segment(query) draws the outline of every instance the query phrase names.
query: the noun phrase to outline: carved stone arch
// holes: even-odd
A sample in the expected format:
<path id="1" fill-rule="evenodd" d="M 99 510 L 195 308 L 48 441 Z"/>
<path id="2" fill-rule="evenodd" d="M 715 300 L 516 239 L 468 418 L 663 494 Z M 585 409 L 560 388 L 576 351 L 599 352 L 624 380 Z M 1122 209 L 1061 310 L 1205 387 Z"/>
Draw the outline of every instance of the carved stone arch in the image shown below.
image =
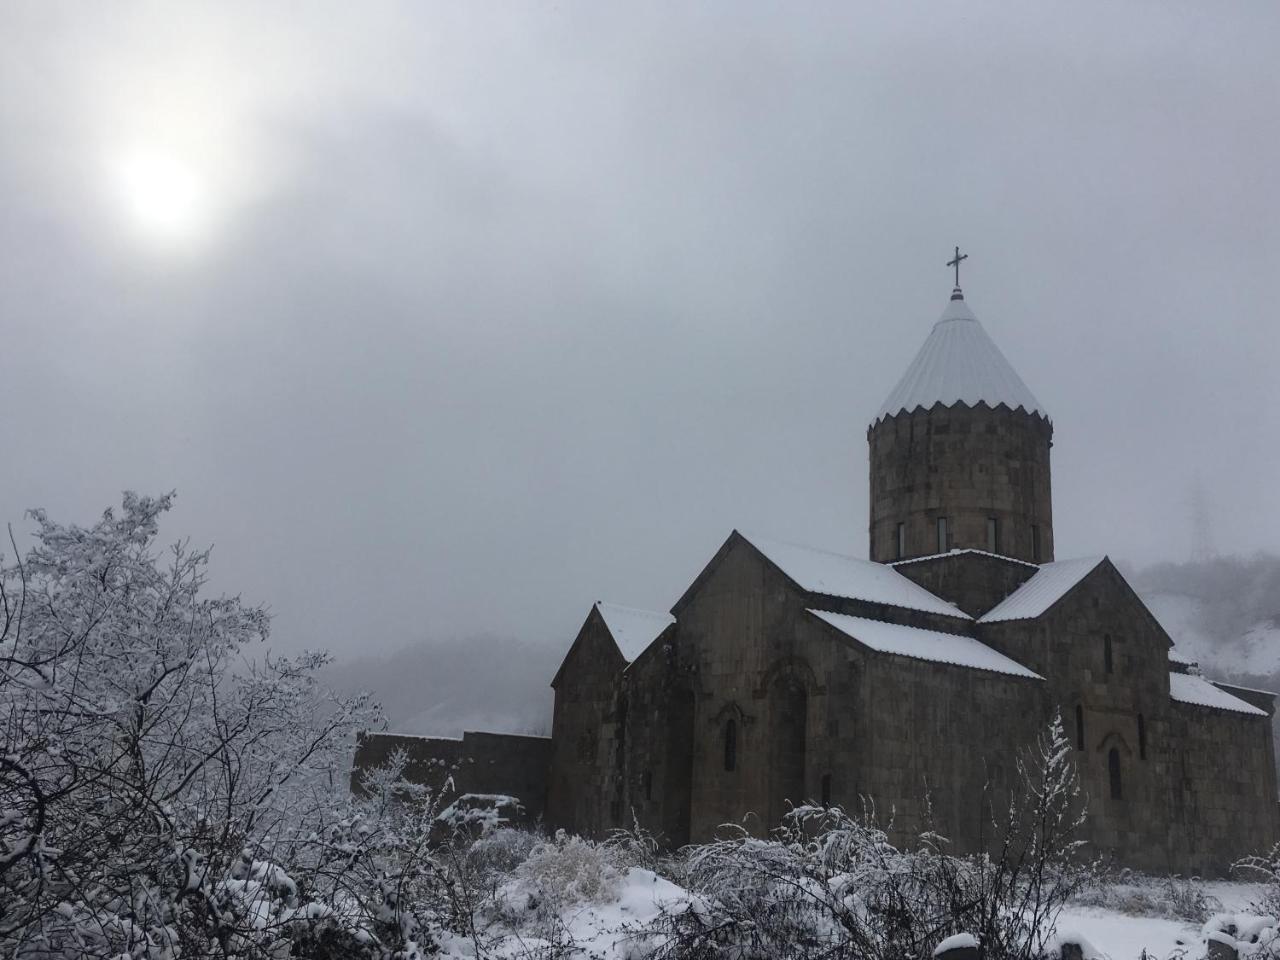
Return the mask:
<path id="1" fill-rule="evenodd" d="M 720 727 L 730 718 L 735 719 L 740 726 L 752 724 L 756 721 L 756 716 L 745 712 L 736 700 L 729 700 L 717 712 L 708 718 L 708 725 L 715 727 Z"/>
<path id="2" fill-rule="evenodd" d="M 771 687 L 781 679 L 792 679 L 803 685 L 808 695 L 821 695 L 827 693 L 824 685 L 819 684 L 818 679 L 812 668 L 804 658 L 796 656 L 778 658 L 761 675 L 759 684 L 752 694 L 757 699 L 767 696 Z"/>
<path id="3" fill-rule="evenodd" d="M 1098 741 L 1095 751 L 1099 753 L 1106 754 L 1113 748 L 1117 749 L 1126 759 L 1132 759 L 1136 754 L 1122 734 L 1115 730 L 1110 730 Z"/>

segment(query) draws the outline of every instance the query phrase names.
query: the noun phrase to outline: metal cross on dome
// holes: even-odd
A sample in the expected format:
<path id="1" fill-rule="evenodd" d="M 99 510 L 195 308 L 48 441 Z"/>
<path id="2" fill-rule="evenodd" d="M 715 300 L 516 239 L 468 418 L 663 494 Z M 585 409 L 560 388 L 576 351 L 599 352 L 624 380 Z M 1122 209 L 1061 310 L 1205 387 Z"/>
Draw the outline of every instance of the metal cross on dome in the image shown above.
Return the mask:
<path id="1" fill-rule="evenodd" d="M 960 286 L 959 279 L 959 270 L 960 264 L 963 260 L 968 258 L 968 254 L 961 254 L 958 246 L 956 246 L 954 258 L 946 263 L 946 265 L 955 269 L 955 286 L 958 290 Z"/>

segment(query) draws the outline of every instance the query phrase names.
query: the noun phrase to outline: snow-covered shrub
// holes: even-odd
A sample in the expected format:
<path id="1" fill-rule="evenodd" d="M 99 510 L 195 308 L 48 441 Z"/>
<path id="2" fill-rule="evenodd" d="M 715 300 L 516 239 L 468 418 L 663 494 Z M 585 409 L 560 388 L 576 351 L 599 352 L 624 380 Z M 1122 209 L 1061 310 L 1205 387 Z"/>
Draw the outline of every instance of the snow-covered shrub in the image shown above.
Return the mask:
<path id="1" fill-rule="evenodd" d="M 1202 924 L 1211 916 L 1222 909 L 1220 901 L 1206 891 L 1199 878 L 1186 879 L 1176 876 L 1150 876 L 1126 870 L 1100 873 L 1071 898 L 1073 904 L 1110 909 L 1135 916 L 1156 917 L 1189 921 Z"/>
<path id="2" fill-rule="evenodd" d="M 545 837 L 526 829 L 507 827 L 501 827 L 485 835 L 466 847 L 463 859 L 467 868 L 479 875 L 489 877 L 510 875 L 527 859 L 537 845 L 545 841 Z"/>
<path id="3" fill-rule="evenodd" d="M 352 733 L 376 720 L 365 698 L 335 698 L 317 682 L 324 655 L 276 658 L 251 650 L 268 636 L 267 614 L 234 598 L 204 596 L 208 554 L 181 543 L 164 552 L 156 548 L 159 521 L 173 499 L 125 495 L 120 513 L 109 510 L 92 527 L 64 526 L 35 511 L 35 546 L 0 571 L 0 848 L 0 952 L 15 956 L 134 957 L 250 953 L 280 955 L 300 890 L 293 872 L 298 839 L 323 827 L 334 803 L 333 784 L 345 781 Z"/>
<path id="4" fill-rule="evenodd" d="M 491 831 L 519 822 L 523 816 L 523 807 L 519 800 L 509 795 L 467 793 L 459 796 L 435 817 L 435 826 L 440 840 L 459 842 L 472 840 L 483 836 Z"/>
<path id="5" fill-rule="evenodd" d="M 573 903 L 608 901 L 616 896 L 624 868 L 617 847 L 558 831 L 554 838 L 537 844 L 515 871 L 517 887 L 540 903 L 556 908 Z"/>
<path id="6" fill-rule="evenodd" d="M 1280 916 L 1280 844 L 1276 844 L 1267 854 L 1242 859 L 1234 865 L 1234 873 L 1248 880 L 1262 885 L 1262 892 L 1258 901 L 1251 906 L 1259 913 Z"/>
<path id="7" fill-rule="evenodd" d="M 1070 751 L 1060 720 L 1055 720 L 1020 770 L 1023 791 L 1010 806 L 994 856 L 959 857 L 948 854 L 946 839 L 926 832 L 911 851 L 894 848 L 871 812 L 855 818 L 839 808 L 804 806 L 792 810 L 770 838 L 757 838 L 733 827 L 723 840 L 686 849 L 688 883 L 699 905 L 664 916 L 660 925 L 670 935 L 661 953 L 673 957 L 789 958 L 817 956 L 866 960 L 929 956 L 936 945 L 952 934 L 968 932 L 978 935 L 988 956 L 1025 959 L 1043 956 L 1057 915 L 1087 874 L 1072 861 L 1079 845 L 1074 839 L 1084 813 Z"/>

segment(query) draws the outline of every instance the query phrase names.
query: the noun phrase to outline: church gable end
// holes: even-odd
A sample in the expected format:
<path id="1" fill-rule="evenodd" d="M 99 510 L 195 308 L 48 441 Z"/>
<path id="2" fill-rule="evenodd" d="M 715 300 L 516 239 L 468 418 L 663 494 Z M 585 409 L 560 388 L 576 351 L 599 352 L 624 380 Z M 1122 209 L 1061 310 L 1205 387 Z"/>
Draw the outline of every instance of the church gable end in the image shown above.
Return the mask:
<path id="1" fill-rule="evenodd" d="M 972 617 L 979 617 L 991 610 L 1030 579 L 1039 569 L 1035 564 L 978 550 L 959 550 L 951 553 L 900 562 L 892 565 L 895 570 L 942 599 L 952 602 L 962 611 Z"/>

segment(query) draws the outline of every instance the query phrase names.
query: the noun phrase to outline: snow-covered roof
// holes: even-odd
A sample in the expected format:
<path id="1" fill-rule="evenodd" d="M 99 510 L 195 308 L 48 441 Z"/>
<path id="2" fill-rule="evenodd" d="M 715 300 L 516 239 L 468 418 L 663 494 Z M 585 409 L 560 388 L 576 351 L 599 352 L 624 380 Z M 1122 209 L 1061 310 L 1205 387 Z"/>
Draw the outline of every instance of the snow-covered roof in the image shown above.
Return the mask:
<path id="1" fill-rule="evenodd" d="M 939 598 L 887 565 L 817 549 L 741 534 L 798 585 L 807 592 L 883 604 L 966 619 L 972 619 L 957 607 Z"/>
<path id="2" fill-rule="evenodd" d="M 973 638 L 819 610 L 809 609 L 810 613 L 872 650 L 911 658 L 1034 679 L 1044 679 L 1015 661 Z"/>
<path id="3" fill-rule="evenodd" d="M 601 601 L 595 604 L 624 658 L 629 662 L 633 661 L 669 626 L 675 622 L 675 618 L 669 614 L 628 607 Z"/>
<path id="4" fill-rule="evenodd" d="M 1170 693 L 1172 701 L 1263 717 L 1269 716 L 1266 712 L 1226 692 L 1201 676 L 1188 674 L 1170 673 Z"/>
<path id="5" fill-rule="evenodd" d="M 973 407 L 982 402 L 993 408 L 1002 403 L 1015 410 L 1019 408 L 1049 418 L 1047 413 L 991 339 L 963 299 L 952 299 L 904 374 L 876 415 L 875 421 L 919 408 L 929 409 L 938 404 L 949 407 L 959 402 Z"/>
<path id="6" fill-rule="evenodd" d="M 891 566 L 895 567 L 962 554 L 973 554 L 990 557 L 1016 564 L 1038 569 L 1038 564 L 975 548 L 957 548 L 946 552 L 892 562 Z"/>
<path id="7" fill-rule="evenodd" d="M 1177 647 L 1170 647 L 1168 656 L 1170 661 L 1188 667 L 1193 667 L 1198 665 L 1198 661 L 1193 658 L 1182 653 L 1175 648 Z"/>
<path id="8" fill-rule="evenodd" d="M 1103 561 L 1105 557 L 1088 557 L 1042 564 L 1032 577 L 995 607 L 978 619 L 981 623 L 1038 618 Z"/>

